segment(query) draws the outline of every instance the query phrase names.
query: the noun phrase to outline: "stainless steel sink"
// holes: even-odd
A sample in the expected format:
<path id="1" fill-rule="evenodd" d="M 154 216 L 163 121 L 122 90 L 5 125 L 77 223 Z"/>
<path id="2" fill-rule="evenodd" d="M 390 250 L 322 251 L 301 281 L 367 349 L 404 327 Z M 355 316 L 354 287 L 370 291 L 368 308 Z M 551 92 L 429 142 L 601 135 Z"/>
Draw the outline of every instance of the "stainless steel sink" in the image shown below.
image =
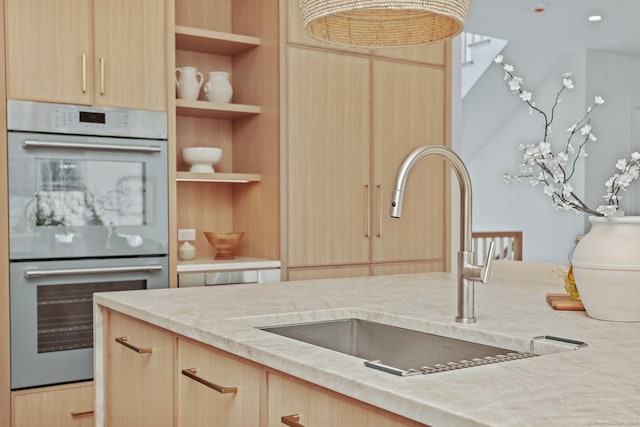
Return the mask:
<path id="1" fill-rule="evenodd" d="M 365 365 L 401 376 L 433 373 L 502 362 L 535 356 L 531 353 L 523 353 L 504 348 L 495 347 L 457 339 L 355 318 L 277 326 L 261 327 L 259 329 L 357 357 L 365 359 Z"/>

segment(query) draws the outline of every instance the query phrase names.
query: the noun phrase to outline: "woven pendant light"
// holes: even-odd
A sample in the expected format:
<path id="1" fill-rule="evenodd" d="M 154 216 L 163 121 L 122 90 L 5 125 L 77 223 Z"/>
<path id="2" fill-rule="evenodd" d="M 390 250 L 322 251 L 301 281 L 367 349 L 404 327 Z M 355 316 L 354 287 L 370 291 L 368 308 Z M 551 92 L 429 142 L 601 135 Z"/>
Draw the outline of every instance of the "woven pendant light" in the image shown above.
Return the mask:
<path id="1" fill-rule="evenodd" d="M 318 39 L 337 44 L 353 46 L 383 47 L 404 46 L 428 43 L 452 37 L 461 32 L 468 10 L 469 0 L 299 0 L 304 26 L 310 35 Z"/>

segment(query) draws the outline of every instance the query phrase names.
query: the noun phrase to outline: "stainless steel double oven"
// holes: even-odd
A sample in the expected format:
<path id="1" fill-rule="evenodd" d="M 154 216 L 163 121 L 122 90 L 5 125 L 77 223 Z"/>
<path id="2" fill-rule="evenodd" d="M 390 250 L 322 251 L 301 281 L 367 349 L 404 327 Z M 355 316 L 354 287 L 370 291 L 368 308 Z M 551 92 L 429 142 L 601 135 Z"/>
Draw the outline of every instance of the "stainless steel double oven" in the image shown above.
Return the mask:
<path id="1" fill-rule="evenodd" d="M 162 112 L 79 106 L 8 100 L 8 141 L 11 355 L 11 388 L 18 389 L 85 380 L 93 378 L 93 334 L 92 297 L 94 292 L 163 288 L 168 286 L 167 114 Z"/>

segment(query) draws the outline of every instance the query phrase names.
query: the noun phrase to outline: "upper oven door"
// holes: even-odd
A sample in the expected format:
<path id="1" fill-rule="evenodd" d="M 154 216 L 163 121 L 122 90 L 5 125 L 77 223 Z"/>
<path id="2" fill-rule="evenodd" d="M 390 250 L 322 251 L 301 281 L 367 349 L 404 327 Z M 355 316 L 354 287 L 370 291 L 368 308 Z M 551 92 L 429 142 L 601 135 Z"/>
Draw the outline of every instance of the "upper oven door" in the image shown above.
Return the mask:
<path id="1" fill-rule="evenodd" d="M 8 139 L 9 178 L 10 260 L 146 255 L 166 255 L 168 244 L 168 197 L 166 140 L 157 140 L 9 132 Z"/>

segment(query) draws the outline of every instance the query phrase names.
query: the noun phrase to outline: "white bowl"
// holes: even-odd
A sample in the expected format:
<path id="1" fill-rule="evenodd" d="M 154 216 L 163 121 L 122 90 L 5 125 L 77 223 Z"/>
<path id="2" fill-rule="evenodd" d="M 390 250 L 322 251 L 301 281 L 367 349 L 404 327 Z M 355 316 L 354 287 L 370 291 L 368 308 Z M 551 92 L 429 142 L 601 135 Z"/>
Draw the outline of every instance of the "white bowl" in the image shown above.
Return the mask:
<path id="1" fill-rule="evenodd" d="M 182 159 L 191 166 L 189 172 L 204 173 L 211 173 L 215 172 L 213 166 L 219 162 L 222 156 L 222 149 L 214 147 L 190 147 L 182 149 Z"/>

